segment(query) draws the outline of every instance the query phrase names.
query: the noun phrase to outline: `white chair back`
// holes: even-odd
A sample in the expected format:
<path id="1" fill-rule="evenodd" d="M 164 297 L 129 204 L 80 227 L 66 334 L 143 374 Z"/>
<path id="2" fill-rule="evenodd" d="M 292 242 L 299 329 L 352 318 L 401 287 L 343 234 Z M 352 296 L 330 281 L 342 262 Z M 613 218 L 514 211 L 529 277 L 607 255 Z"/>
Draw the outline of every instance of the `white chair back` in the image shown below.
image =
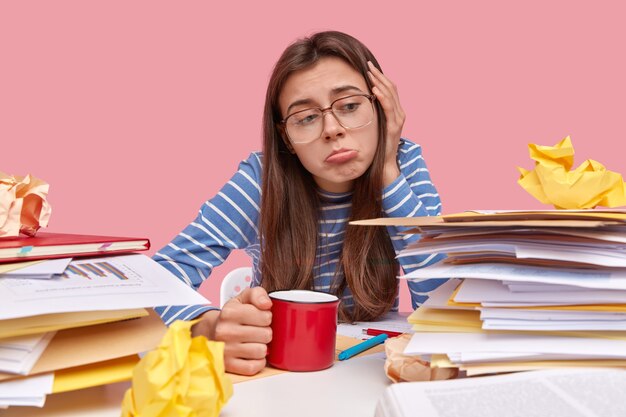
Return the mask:
<path id="1" fill-rule="evenodd" d="M 246 288 L 250 287 L 252 282 L 252 267 L 241 267 L 233 270 L 226 275 L 221 283 L 220 292 L 220 309 L 229 300 L 239 294 Z"/>

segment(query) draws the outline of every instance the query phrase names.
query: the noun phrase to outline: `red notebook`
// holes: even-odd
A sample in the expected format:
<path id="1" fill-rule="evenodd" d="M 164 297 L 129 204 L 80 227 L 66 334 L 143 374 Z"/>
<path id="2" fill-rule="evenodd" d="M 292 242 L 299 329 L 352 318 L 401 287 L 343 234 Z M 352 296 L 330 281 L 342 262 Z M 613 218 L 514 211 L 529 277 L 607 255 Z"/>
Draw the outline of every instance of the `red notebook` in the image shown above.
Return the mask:
<path id="1" fill-rule="evenodd" d="M 119 254 L 127 252 L 141 251 L 149 249 L 150 243 L 147 238 L 117 237 L 40 232 L 34 237 L 21 236 L 0 238 L 0 263 L 70 257 L 80 257 L 113 254 Z"/>

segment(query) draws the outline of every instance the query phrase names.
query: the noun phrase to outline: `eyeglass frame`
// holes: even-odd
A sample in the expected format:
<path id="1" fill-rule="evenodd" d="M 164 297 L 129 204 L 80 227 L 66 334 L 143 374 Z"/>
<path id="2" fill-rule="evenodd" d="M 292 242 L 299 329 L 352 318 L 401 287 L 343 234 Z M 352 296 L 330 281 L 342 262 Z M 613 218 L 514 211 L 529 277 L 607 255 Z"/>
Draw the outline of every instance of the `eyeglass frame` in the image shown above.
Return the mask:
<path id="1" fill-rule="evenodd" d="M 354 94 L 338 98 L 332 101 L 329 106 L 324 108 L 318 107 L 311 107 L 293 112 L 277 123 L 279 124 L 284 131 L 288 139 L 294 143 L 303 144 L 311 143 L 322 137 L 324 130 L 323 125 L 325 122 L 324 116 L 329 110 L 339 125 L 346 129 L 359 129 L 369 125 L 374 121 L 375 109 L 374 102 L 376 99 L 376 95 L 363 93 L 361 94 Z M 337 101 L 357 96 L 361 96 L 366 98 L 371 102 L 373 117 L 369 122 L 361 126 L 353 128 L 347 127 L 343 125 L 333 110 L 332 107 Z M 288 119 L 292 116 L 302 112 L 308 111 L 311 110 L 319 110 L 322 115 L 322 131 L 318 137 L 307 142 L 293 142 L 288 133 L 286 124 Z"/>

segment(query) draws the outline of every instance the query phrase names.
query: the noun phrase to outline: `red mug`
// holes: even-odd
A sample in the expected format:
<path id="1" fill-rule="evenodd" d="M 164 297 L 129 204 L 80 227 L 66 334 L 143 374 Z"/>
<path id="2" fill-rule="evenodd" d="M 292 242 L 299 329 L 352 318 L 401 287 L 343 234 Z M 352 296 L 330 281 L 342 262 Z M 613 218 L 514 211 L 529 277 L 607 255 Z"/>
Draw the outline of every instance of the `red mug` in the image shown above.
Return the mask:
<path id="1" fill-rule="evenodd" d="M 331 367 L 335 360 L 335 350 L 338 308 L 340 300 L 334 295 L 322 292 L 303 290 L 291 290 L 287 291 L 276 291 L 269 293 L 272 303 L 272 339 L 268 346 L 267 362 L 273 367 L 291 371 L 316 371 Z"/>

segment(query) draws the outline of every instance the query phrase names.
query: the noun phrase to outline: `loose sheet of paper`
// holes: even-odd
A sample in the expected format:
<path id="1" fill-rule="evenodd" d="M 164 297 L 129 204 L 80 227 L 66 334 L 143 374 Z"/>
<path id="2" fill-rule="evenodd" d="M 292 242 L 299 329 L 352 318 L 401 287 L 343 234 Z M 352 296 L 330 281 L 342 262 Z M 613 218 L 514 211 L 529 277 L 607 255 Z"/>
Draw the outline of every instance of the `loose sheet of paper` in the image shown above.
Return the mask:
<path id="1" fill-rule="evenodd" d="M 442 353 L 447 354 L 472 352 L 533 353 L 575 355 L 611 358 L 626 358 L 626 340 L 621 340 L 582 338 L 548 335 L 526 334 L 511 334 L 499 333 L 495 334 L 477 333 L 420 333 L 413 336 L 404 353 L 413 355 L 434 354 Z"/>
<path id="2" fill-rule="evenodd" d="M 127 255 L 121 256 L 78 260 L 71 262 L 66 271 L 61 277 L 48 280 L 6 279 L 0 280 L 0 319 L 7 319 L 53 313 L 101 310 L 111 310 L 168 305 L 181 305 L 210 304 L 205 298 L 154 261 L 145 255 Z"/>
<path id="3" fill-rule="evenodd" d="M 555 268 L 526 265 L 518 265 L 495 263 L 483 263 L 451 266 L 439 263 L 415 270 L 400 277 L 407 279 L 456 278 L 471 278 L 495 280 L 503 280 L 527 282 L 540 282 L 563 285 L 571 285 L 589 288 L 626 290 L 626 269 L 591 269 L 587 270 L 568 268 Z"/>
<path id="4" fill-rule="evenodd" d="M 522 304 L 529 303 L 535 304 L 544 303 L 550 304 L 554 303 L 559 304 L 595 304 L 626 303 L 626 291 L 607 290 L 597 289 L 599 290 L 573 291 L 553 291 L 525 293 L 515 292 L 509 291 L 506 286 L 497 280 L 475 279 L 467 279 L 463 283 L 454 297 L 454 301 L 461 303 L 478 303 L 493 302 L 518 303 Z"/>
<path id="5" fill-rule="evenodd" d="M 38 262 L 33 265 L 8 272 L 0 274 L 0 279 L 5 278 L 16 278 L 39 279 L 50 279 L 56 274 L 63 274 L 68 265 L 72 260 L 72 258 L 62 258 L 60 259 L 47 260 L 40 262 Z"/>
<path id="6" fill-rule="evenodd" d="M 0 372 L 4 372 L 20 374 L 24 375 L 29 373 L 48 345 L 56 332 L 49 332 L 42 334 L 4 339 L 0 339 Z"/>
<path id="7" fill-rule="evenodd" d="M 42 407 L 45 402 L 46 395 L 51 393 L 54 377 L 52 373 L 20 379 L 0 382 L 0 406 L 31 406 Z"/>
<path id="8" fill-rule="evenodd" d="M 379 320 L 370 322 L 340 323 L 337 327 L 337 334 L 360 339 L 367 339 L 374 337 L 366 334 L 367 329 L 371 329 L 384 330 L 402 333 L 413 333 L 412 326 L 407 320 L 410 313 L 394 312 L 389 312 Z"/>

